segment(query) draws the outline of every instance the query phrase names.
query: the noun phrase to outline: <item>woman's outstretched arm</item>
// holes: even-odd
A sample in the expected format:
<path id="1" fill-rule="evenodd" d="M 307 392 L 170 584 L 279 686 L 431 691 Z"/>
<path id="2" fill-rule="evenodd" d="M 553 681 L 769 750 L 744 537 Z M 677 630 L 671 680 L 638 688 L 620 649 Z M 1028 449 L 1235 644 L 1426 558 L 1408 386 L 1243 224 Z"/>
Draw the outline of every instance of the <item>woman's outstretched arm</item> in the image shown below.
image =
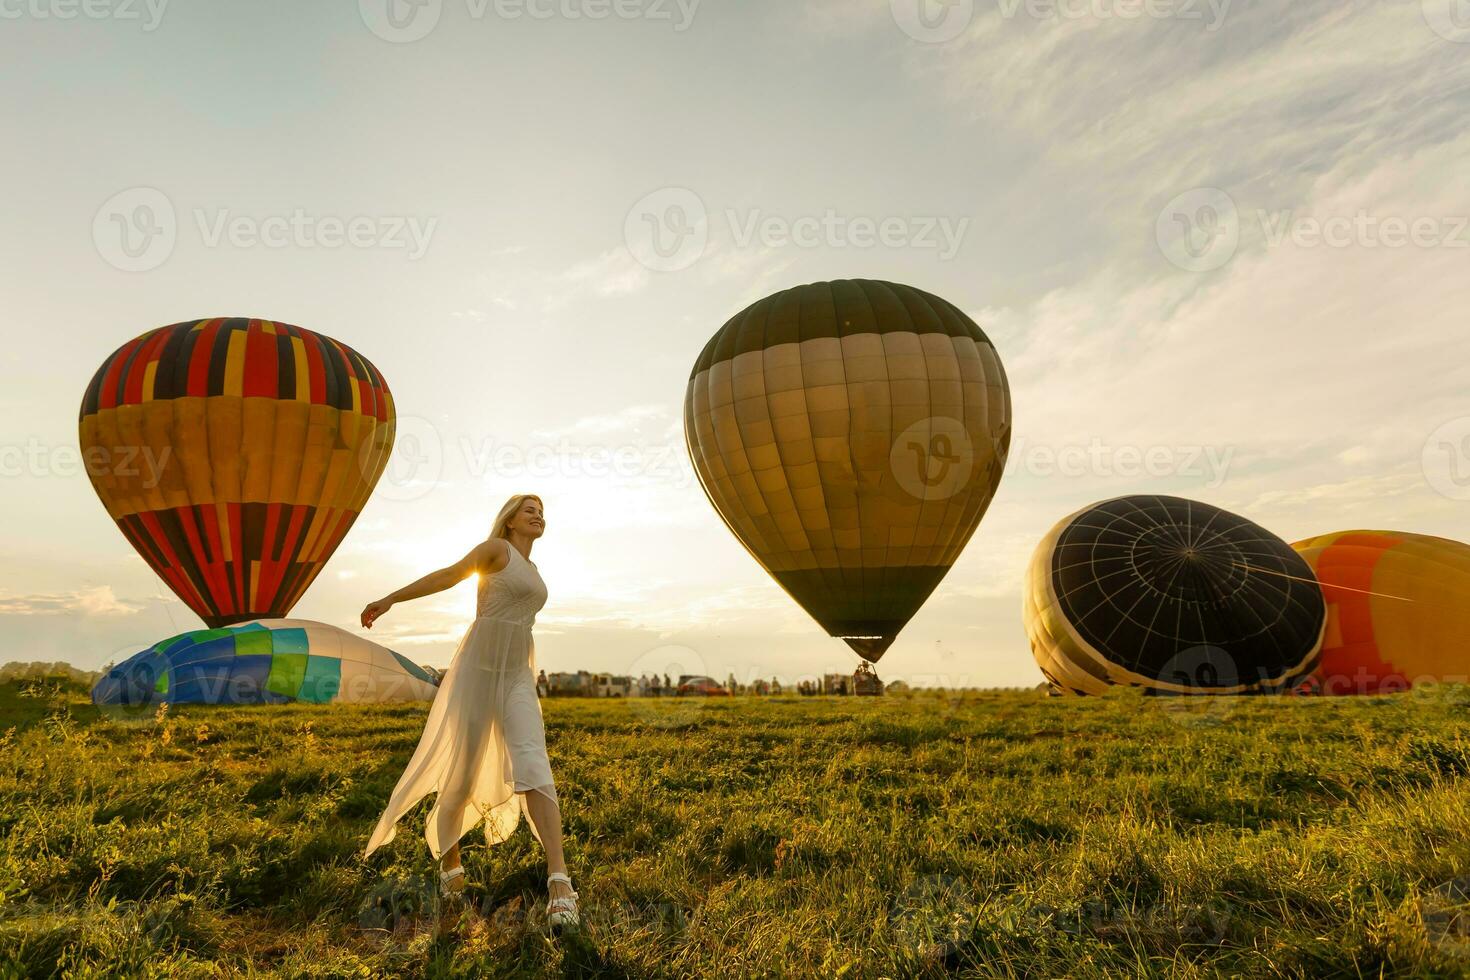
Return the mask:
<path id="1" fill-rule="evenodd" d="M 453 565 L 432 572 L 383 598 L 368 604 L 361 613 L 361 626 L 370 629 L 375 621 L 397 603 L 423 597 L 441 592 L 453 587 L 477 572 L 493 572 L 504 568 L 508 561 L 508 545 L 503 539 L 493 538 L 478 545 Z"/>

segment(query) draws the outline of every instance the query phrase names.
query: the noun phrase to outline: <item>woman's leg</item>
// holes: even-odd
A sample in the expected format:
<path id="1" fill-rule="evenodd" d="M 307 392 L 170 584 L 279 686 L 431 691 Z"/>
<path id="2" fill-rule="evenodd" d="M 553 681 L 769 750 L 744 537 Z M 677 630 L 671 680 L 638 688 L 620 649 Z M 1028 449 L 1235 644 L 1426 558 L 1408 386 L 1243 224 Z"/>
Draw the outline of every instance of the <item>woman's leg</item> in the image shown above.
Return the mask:
<path id="1" fill-rule="evenodd" d="M 489 738 L 493 723 L 488 718 L 476 717 L 463 724 L 462 731 L 463 744 L 454 746 L 451 751 L 456 758 L 448 768 L 445 784 L 439 790 L 434 809 L 434 826 L 431 841 L 443 842 L 452 841 L 451 846 L 443 847 L 440 857 L 440 869 L 446 873 L 462 865 L 459 842 L 464 827 L 466 810 L 471 803 L 475 780 L 480 768 L 486 742 Z"/>
<path id="2" fill-rule="evenodd" d="M 545 744 L 545 730 L 532 675 L 527 674 L 508 694 L 504 723 L 506 736 L 516 772 L 516 791 L 523 793 L 524 808 L 537 838 L 541 841 L 547 857 L 548 873 L 566 873 L 560 810 Z M 563 882 L 550 883 L 550 898 L 569 897 L 572 890 Z"/>
<path id="3" fill-rule="evenodd" d="M 439 791 L 434 810 L 434 841 L 454 841 L 451 846 L 443 848 L 439 862 L 442 871 L 448 872 L 461 865 L 459 839 L 466 809 L 469 805 L 474 776 L 474 770 L 478 769 L 478 753 L 468 753 L 469 761 L 460 764 L 450 778 L 450 782 Z M 470 726 L 473 738 L 480 738 L 479 733 L 473 731 L 477 726 Z"/>
<path id="4" fill-rule="evenodd" d="M 566 873 L 566 867 L 562 839 L 561 817 L 558 803 L 555 798 L 539 790 L 530 790 L 524 794 L 527 813 L 534 826 L 545 851 L 547 859 L 548 873 Z M 549 887 L 550 898 L 568 897 L 573 890 L 563 882 L 552 882 Z"/>

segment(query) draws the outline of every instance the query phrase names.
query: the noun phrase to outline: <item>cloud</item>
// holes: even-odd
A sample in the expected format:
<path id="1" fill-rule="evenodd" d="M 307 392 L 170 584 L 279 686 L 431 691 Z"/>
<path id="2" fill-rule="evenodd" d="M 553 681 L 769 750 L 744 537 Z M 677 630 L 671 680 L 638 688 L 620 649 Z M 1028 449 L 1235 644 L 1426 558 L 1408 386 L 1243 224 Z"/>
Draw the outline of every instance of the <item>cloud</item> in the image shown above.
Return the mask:
<path id="1" fill-rule="evenodd" d="M 0 615 L 25 616 L 78 615 L 93 617 L 130 616 L 146 608 L 147 603 L 118 599 L 110 586 L 99 586 L 91 589 L 68 592 L 40 594 L 16 594 L 0 593 Z"/>
<path id="2" fill-rule="evenodd" d="M 998 123 L 1018 136 L 1044 141 L 1048 157 L 1087 165 L 1102 194 L 1128 206 L 1149 188 L 1185 188 L 1203 179 L 1269 187 L 1285 194 L 1328 168 L 1354 169 L 1406 149 L 1450 138 L 1460 131 L 1465 99 L 1452 97 L 1470 78 L 1470 62 L 1429 28 L 1417 3 L 1384 3 L 1373 0 L 1308 0 L 1285 7 L 1278 3 L 1228 3 L 1221 18 L 1027 17 L 1028 3 L 1006 17 L 1010 5 L 976 5 L 983 13 L 964 37 L 949 46 L 919 48 L 909 62 L 917 76 L 940 80 L 949 99 L 976 118 Z"/>
<path id="3" fill-rule="evenodd" d="M 749 304 L 772 293 L 781 285 L 786 284 L 786 272 L 799 263 L 793 249 L 779 249 L 766 246 L 740 248 L 733 240 L 727 242 L 724 235 L 713 241 L 696 267 L 706 284 L 714 285 L 726 282 L 741 282 L 740 301 Z"/>
<path id="4" fill-rule="evenodd" d="M 640 291 L 647 286 L 650 280 L 650 271 L 638 262 L 625 246 L 616 246 L 596 257 L 576 264 L 554 278 L 558 281 L 588 288 L 597 295 L 605 297 L 630 294 Z"/>
<path id="5" fill-rule="evenodd" d="M 560 428 L 535 430 L 529 434 L 531 439 L 552 441 L 566 439 L 575 441 L 589 438 L 624 437 L 638 436 L 650 431 L 664 433 L 672 426 L 682 425 L 682 421 L 674 417 L 668 405 L 660 404 L 628 405 L 610 412 L 583 416 L 568 425 Z"/>
<path id="6" fill-rule="evenodd" d="M 1010 377 L 1016 414 L 1013 453 L 1102 445 L 1102 464 L 1070 475 L 1038 472 L 1013 457 L 990 512 L 960 562 L 926 607 L 930 623 L 958 622 L 969 614 L 963 600 L 1008 596 L 1019 602 L 1022 575 L 1037 540 L 1064 515 L 1097 500 L 1128 493 L 1177 493 L 1236 510 L 1290 540 L 1348 527 L 1386 527 L 1436 532 L 1446 519 L 1446 501 L 1429 486 L 1421 461 L 1427 439 L 1445 420 L 1464 415 L 1470 383 L 1462 312 L 1470 293 L 1464 269 L 1468 249 L 1458 247 L 1306 246 L 1257 240 L 1208 277 L 1178 271 L 1156 278 L 1107 263 L 1092 276 L 1016 309 L 982 309 L 973 314 L 997 343 Z M 1374 167 L 1349 166 L 1324 172 L 1305 193 L 1296 215 L 1437 217 L 1464 214 L 1470 186 L 1461 162 L 1470 154 L 1470 136 L 1386 158 Z M 1163 449 L 1178 467 L 1164 474 L 1115 472 L 1121 450 Z M 1219 481 L 1209 480 L 1211 451 L 1222 470 Z"/>

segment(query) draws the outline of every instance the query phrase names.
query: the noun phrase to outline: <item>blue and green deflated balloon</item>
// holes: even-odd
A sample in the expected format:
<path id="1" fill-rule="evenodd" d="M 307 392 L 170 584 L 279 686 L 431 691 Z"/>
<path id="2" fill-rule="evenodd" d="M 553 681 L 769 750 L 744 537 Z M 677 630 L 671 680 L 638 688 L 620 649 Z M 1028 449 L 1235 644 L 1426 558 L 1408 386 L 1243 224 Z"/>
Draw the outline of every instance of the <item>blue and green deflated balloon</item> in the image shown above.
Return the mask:
<path id="1" fill-rule="evenodd" d="M 437 676 L 392 650 L 332 626 L 304 620 L 257 620 L 228 627 L 190 631 L 162 641 L 110 669 L 94 687 L 91 699 L 100 706 L 137 706 L 161 703 L 251 704 L 312 703 L 376 703 L 432 700 L 437 689 Z"/>

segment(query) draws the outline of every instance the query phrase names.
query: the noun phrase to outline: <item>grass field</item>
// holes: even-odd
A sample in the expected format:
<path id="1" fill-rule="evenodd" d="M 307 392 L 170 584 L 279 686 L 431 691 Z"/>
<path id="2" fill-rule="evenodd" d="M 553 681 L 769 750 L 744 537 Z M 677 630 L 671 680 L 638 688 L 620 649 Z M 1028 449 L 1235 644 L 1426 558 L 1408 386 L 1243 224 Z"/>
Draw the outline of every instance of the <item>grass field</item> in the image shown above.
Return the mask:
<path id="1" fill-rule="evenodd" d="M 461 912 L 438 908 L 419 808 L 393 843 L 365 863 L 358 854 L 416 739 L 426 707 L 177 708 L 135 716 L 101 716 L 75 683 L 0 685 L 0 975 L 135 976 L 941 976 L 1346 976 L 1470 974 L 1470 851 L 1470 689 L 1442 688 L 1382 699 L 1049 699 L 1030 691 L 884 698 L 633 702 L 547 701 L 543 705 L 586 928 L 581 937 L 554 941 L 543 936 L 544 864 L 527 828 L 493 850 L 475 833 L 464 851 L 472 887 Z"/>

